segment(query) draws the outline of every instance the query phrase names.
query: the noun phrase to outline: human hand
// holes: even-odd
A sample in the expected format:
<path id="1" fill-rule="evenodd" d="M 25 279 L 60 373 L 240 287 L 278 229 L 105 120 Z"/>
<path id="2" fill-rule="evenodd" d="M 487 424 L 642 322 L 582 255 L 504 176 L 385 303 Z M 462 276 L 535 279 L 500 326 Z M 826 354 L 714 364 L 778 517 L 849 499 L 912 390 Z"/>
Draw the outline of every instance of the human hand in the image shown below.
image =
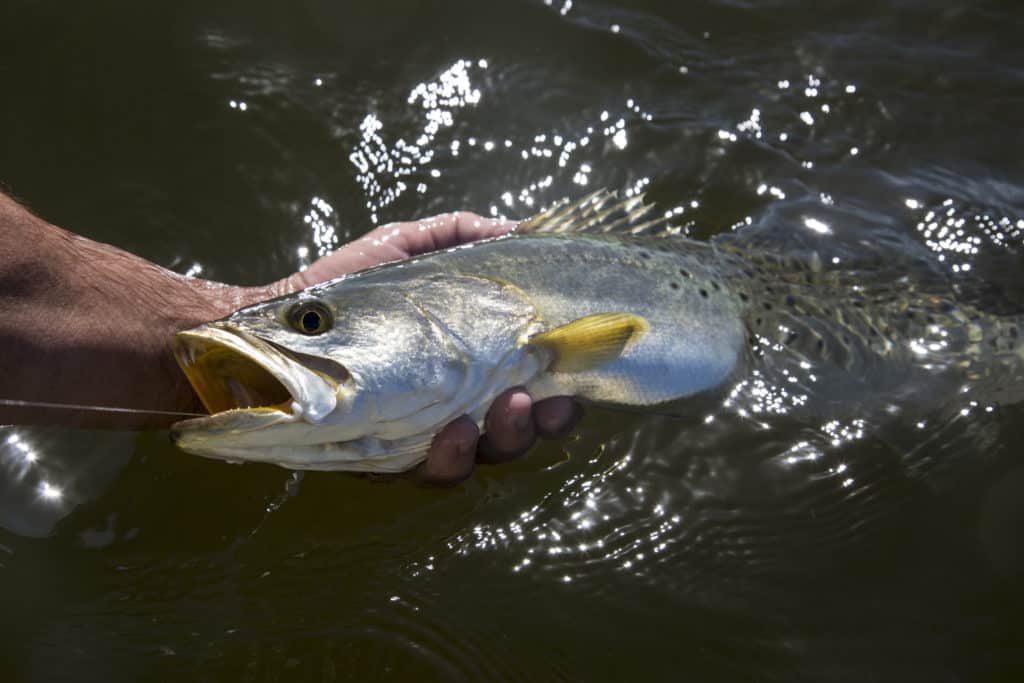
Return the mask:
<path id="1" fill-rule="evenodd" d="M 347 274 L 392 261 L 401 260 L 467 243 L 502 235 L 514 229 L 517 223 L 513 221 L 485 218 L 469 212 L 454 212 L 420 220 L 387 224 L 376 228 L 365 235 L 344 245 L 314 262 L 304 269 L 271 286 L 281 294 L 287 294 Z"/>
<path id="2" fill-rule="evenodd" d="M 386 225 L 318 260 L 302 271 L 265 287 L 241 287 L 181 275 L 116 248 L 65 231 L 33 215 L 15 201 L 0 192 L 0 280 L 6 283 L 0 294 L 0 374 L 11 389 L 4 398 L 33 407 L 0 406 L 0 423 L 39 424 L 126 429 L 165 428 L 182 417 L 203 413 L 202 403 L 175 361 L 171 341 L 176 333 L 231 314 L 239 308 L 375 265 L 502 234 L 514 228 L 514 222 L 485 219 L 470 213 L 452 213 L 419 221 Z M 554 398 L 534 404 L 522 389 L 511 389 L 497 398 L 486 417 L 484 438 L 468 418 L 458 418 L 439 433 L 419 471 L 426 482 L 453 483 L 469 476 L 476 461 L 496 463 L 523 454 L 539 436 L 559 436 L 575 423 L 576 406 L 569 398 Z M 59 312 L 59 334 L 54 334 L 54 311 Z"/>
<path id="3" fill-rule="evenodd" d="M 578 420 L 580 411 L 578 404 L 568 397 L 554 397 L 535 403 L 523 387 L 514 387 L 495 398 L 486 416 L 483 436 L 472 419 L 463 416 L 450 423 L 435 436 L 426 459 L 414 472 L 422 481 L 437 484 L 455 484 L 469 477 L 476 463 L 491 464 L 509 461 L 525 454 L 538 438 L 560 438 L 569 432 Z M 316 261 L 306 268 L 271 286 L 272 295 L 287 294 L 342 275 L 377 265 L 504 234 L 515 227 L 516 222 L 484 218 L 468 212 L 457 212 L 411 222 L 394 223 L 379 227 Z"/>

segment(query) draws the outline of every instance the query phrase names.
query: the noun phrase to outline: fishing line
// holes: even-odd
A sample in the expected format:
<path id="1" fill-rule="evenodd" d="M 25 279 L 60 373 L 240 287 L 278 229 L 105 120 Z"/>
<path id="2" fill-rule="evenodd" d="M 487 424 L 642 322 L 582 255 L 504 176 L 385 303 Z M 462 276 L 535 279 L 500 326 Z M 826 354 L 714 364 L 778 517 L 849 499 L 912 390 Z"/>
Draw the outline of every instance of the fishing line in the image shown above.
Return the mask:
<path id="1" fill-rule="evenodd" d="M 88 410 L 100 412 L 166 415 L 188 417 L 205 417 L 205 414 L 189 412 L 156 410 L 141 409 L 62 403 L 57 403 L 8 399 L 0 399 L 0 405 L 19 407 L 32 407 L 77 410 Z"/>

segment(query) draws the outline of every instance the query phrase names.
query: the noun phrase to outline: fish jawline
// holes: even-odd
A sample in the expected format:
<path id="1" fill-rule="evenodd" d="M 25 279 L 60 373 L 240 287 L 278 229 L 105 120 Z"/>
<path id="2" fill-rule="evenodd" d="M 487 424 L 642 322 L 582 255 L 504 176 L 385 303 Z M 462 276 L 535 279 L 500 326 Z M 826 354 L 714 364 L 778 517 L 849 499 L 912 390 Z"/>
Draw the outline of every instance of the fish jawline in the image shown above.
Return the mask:
<path id="1" fill-rule="evenodd" d="M 432 440 L 432 435 L 420 435 L 393 441 L 384 441 L 371 437 L 362 438 L 351 441 L 287 446 L 270 444 L 245 446 L 241 447 L 207 442 L 200 438 L 183 446 L 193 455 L 236 463 L 258 463 L 269 464 L 291 470 L 318 471 L 340 471 L 391 474 L 397 474 L 408 470 L 425 459 Z"/>

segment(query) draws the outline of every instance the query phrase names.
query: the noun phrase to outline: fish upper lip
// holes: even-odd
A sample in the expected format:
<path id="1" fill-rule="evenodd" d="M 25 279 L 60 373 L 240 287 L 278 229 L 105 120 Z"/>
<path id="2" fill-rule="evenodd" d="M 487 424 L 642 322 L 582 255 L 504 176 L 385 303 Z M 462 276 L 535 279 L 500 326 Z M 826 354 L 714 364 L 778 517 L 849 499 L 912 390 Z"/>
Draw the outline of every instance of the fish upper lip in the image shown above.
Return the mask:
<path id="1" fill-rule="evenodd" d="M 283 349 L 225 321 L 210 323 L 197 328 L 180 332 L 175 335 L 173 349 L 175 358 L 197 393 L 207 402 L 200 385 L 208 378 L 197 362 L 197 354 L 219 348 L 234 353 L 257 366 L 273 377 L 290 395 L 291 400 L 273 406 L 241 408 L 239 397 L 232 391 L 236 406 L 223 411 L 212 412 L 211 416 L 240 411 L 271 410 L 293 415 L 294 419 L 305 418 L 318 421 L 333 411 L 337 404 L 337 383 L 320 373 L 314 372 L 292 357 Z M 241 391 L 247 391 L 244 383 L 238 382 Z M 205 421 L 211 418 L 197 418 Z"/>

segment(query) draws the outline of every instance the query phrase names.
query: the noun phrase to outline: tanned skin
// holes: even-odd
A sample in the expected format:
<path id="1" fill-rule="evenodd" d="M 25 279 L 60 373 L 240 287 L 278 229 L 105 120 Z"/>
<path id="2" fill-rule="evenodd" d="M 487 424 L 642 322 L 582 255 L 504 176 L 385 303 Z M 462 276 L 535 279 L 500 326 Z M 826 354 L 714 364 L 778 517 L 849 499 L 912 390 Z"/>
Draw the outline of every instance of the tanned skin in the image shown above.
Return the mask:
<path id="1" fill-rule="evenodd" d="M 96 242 L 57 227 L 36 216 L 8 196 L 0 195 L 0 399 L 194 413 L 206 412 L 172 357 L 170 342 L 175 332 L 228 315 L 238 308 L 378 264 L 503 234 L 515 226 L 513 222 L 488 219 L 467 212 L 450 213 L 421 221 L 384 225 L 311 264 L 308 268 L 263 287 L 242 287 L 183 276 L 110 245 Z M 446 426 L 435 438 L 427 458 L 416 472 L 425 481 L 449 485 L 469 477 L 476 463 L 494 463 L 521 457 L 539 437 L 558 438 L 572 429 L 580 410 L 572 400 L 561 396 L 534 403 L 525 390 L 515 386 L 496 398 L 486 417 L 484 435 L 465 415 Z M 158 413 L 117 413 L 0 405 L 0 424 L 42 424 L 123 429 L 163 428 L 179 418 Z"/>

